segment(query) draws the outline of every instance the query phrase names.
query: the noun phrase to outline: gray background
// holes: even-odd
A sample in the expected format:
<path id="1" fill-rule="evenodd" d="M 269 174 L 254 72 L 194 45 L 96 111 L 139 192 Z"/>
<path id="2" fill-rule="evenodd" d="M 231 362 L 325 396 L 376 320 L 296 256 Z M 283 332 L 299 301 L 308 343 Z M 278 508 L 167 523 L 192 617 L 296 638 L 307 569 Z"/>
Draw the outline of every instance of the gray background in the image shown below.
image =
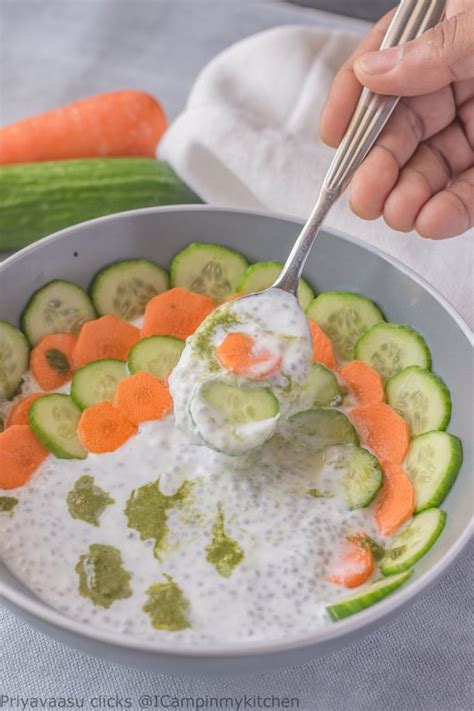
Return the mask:
<path id="1" fill-rule="evenodd" d="M 263 675 L 236 678 L 181 680 L 162 675 L 128 670 L 75 652 L 34 631 L 0 606 L 0 695 L 82 696 L 117 695 L 133 697 L 136 709 L 139 694 L 166 693 L 179 696 L 241 696 L 245 694 L 300 696 L 303 711 L 379 711 L 465 711 L 473 700 L 470 668 L 472 661 L 472 557 L 473 545 L 423 597 L 396 619 L 363 640 L 305 666 Z M 315 24 L 363 32 L 367 25 L 279 3 L 238 0 L 0 0 L 1 121 L 5 123 L 81 96 L 124 86 L 138 86 L 160 96 L 172 118 L 182 107 L 191 84 L 199 69 L 217 52 L 234 41 L 266 28 L 284 24 Z M 364 17 L 382 14 L 384 2 L 336 2 L 313 3 L 340 11 L 345 8 Z"/>

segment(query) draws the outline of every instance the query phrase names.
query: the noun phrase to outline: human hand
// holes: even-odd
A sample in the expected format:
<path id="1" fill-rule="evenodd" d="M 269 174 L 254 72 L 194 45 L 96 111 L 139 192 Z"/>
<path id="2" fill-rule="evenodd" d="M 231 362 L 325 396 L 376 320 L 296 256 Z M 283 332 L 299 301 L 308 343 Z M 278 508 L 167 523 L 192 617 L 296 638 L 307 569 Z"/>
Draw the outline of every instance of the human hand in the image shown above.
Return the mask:
<path id="1" fill-rule="evenodd" d="M 394 12 L 390 12 L 376 24 L 336 75 L 321 115 L 320 124 L 321 139 L 328 145 L 336 147 L 344 134 L 358 99 L 362 85 L 379 94 L 403 96 L 391 118 L 352 180 L 350 202 L 352 210 L 363 219 L 372 220 L 382 216 L 390 227 L 403 232 L 415 229 L 423 238 L 442 239 L 460 234 L 474 225 L 474 0 L 448 0 L 445 20 L 419 38 L 404 45 L 378 52 L 373 50 L 379 47 Z"/>

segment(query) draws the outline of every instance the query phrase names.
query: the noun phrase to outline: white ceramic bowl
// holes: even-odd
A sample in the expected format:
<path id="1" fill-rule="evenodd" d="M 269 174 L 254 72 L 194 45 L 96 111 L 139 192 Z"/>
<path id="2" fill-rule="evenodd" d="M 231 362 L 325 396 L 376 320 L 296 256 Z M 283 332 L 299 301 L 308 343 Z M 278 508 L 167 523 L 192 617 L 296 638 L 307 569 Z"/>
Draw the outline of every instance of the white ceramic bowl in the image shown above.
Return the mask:
<path id="1" fill-rule="evenodd" d="M 305 274 L 317 292 L 330 289 L 358 291 L 374 300 L 382 309 L 388 320 L 409 324 L 425 335 L 433 356 L 433 368 L 447 383 L 453 398 L 453 414 L 449 430 L 461 438 L 464 446 L 464 463 L 457 481 L 443 505 L 448 514 L 446 529 L 433 549 L 416 566 L 415 574 L 408 584 L 381 602 L 358 614 L 303 637 L 256 644 L 224 644 L 212 649 L 175 649 L 172 644 L 145 642 L 75 621 L 52 609 L 16 580 L 0 561 L 0 593 L 3 602 L 17 614 L 36 627 L 70 646 L 127 665 L 176 674 L 240 673 L 297 664 L 345 645 L 385 622 L 408 604 L 443 572 L 458 554 L 468 539 L 471 530 L 472 414 L 472 347 L 469 329 L 444 298 L 412 271 L 387 255 L 350 237 L 326 231 L 321 234 L 308 262 Z M 177 252 L 192 241 L 221 243 L 242 251 L 250 261 L 275 259 L 284 261 L 298 232 L 298 222 L 267 215 L 206 207 L 189 206 L 147 209 L 118 214 L 71 227 L 36 243 L 7 259 L 1 266 L 0 318 L 16 322 L 30 294 L 52 278 L 66 278 L 87 287 L 96 271 L 106 264 L 123 258 L 148 257 L 166 267 Z"/>

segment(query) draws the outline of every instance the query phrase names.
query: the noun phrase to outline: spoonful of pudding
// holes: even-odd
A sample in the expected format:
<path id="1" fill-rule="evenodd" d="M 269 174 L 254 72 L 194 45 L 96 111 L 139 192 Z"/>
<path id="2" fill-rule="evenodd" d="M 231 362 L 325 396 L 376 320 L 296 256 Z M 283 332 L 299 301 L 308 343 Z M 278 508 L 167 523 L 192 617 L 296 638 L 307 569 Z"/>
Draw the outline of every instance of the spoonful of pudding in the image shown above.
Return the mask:
<path id="1" fill-rule="evenodd" d="M 242 455 L 259 447 L 274 434 L 279 419 L 300 410 L 303 391 L 309 375 L 312 359 L 312 342 L 307 320 L 298 303 L 297 292 L 303 267 L 327 214 L 345 189 L 391 115 L 401 97 L 381 96 L 363 89 L 350 123 L 326 175 L 314 208 L 296 241 L 280 275 L 271 287 L 263 291 L 236 298 L 220 306 L 205 319 L 195 333 L 187 341 L 179 362 L 169 378 L 169 384 L 174 403 L 176 423 L 193 441 L 229 455 Z M 442 19 L 445 3 L 441 0 L 402 0 L 379 49 L 398 45 L 416 38 Z"/>

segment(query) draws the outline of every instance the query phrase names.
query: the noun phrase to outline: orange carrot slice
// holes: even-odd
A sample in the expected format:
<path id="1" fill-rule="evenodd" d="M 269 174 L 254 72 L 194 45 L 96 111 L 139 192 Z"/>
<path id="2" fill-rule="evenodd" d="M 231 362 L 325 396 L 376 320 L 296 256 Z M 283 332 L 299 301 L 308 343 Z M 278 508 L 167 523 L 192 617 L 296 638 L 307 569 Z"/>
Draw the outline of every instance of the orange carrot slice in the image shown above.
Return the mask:
<path id="1" fill-rule="evenodd" d="M 82 326 L 73 355 L 75 365 L 79 368 L 93 361 L 104 359 L 117 359 L 126 361 L 130 350 L 140 339 L 140 333 L 139 329 L 114 315 L 106 315 L 100 318 L 87 322 Z"/>
<path id="2" fill-rule="evenodd" d="M 0 130 L 0 164 L 81 158 L 119 156 L 143 156 L 154 157 L 157 144 L 167 125 L 166 117 L 160 103 L 148 93 L 133 90 L 111 92 L 86 98 L 14 123 Z"/>
<path id="3" fill-rule="evenodd" d="M 193 334 L 205 317 L 215 309 L 215 304 L 210 298 L 204 295 L 187 291 L 180 288 L 173 288 L 154 297 L 149 301 L 146 307 L 142 332 L 142 336 L 159 335 L 166 335 L 184 339 Z"/>
<path id="4" fill-rule="evenodd" d="M 78 433 L 82 443 L 87 450 L 94 453 L 102 453 L 115 451 L 137 432 L 138 428 L 117 408 L 108 401 L 104 401 L 85 409 L 82 414 L 78 426 Z"/>
<path id="5" fill-rule="evenodd" d="M 233 373 L 243 375 L 249 378 L 257 380 L 264 379 L 278 371 L 281 365 L 281 359 L 279 356 L 259 347 L 255 339 L 247 334 L 239 332 L 230 332 L 223 340 L 215 351 L 217 357 L 225 369 Z"/>
<path id="6" fill-rule="evenodd" d="M 24 485 L 35 471 L 43 462 L 48 455 L 47 449 L 41 444 L 27 425 L 13 425 L 0 434 L 0 489 L 12 489 Z"/>
<path id="7" fill-rule="evenodd" d="M 16 403 L 10 411 L 7 419 L 6 426 L 9 427 L 15 425 L 28 425 L 28 415 L 31 407 L 35 400 L 45 394 L 44 392 L 40 391 L 27 396 Z"/>
<path id="8" fill-rule="evenodd" d="M 117 385 L 114 404 L 131 422 L 138 423 L 143 421 L 161 419 L 172 409 L 173 402 L 167 384 L 149 373 L 141 371 L 121 381 Z"/>
<path id="9" fill-rule="evenodd" d="M 407 451 L 409 444 L 409 428 L 407 422 L 391 407 L 385 403 L 375 403 L 354 408 L 349 414 L 349 418 L 362 438 L 373 450 L 378 459 L 382 461 L 386 460 L 396 463 L 401 463 Z"/>
<path id="10" fill-rule="evenodd" d="M 334 563 L 335 572 L 329 578 L 330 582 L 350 588 L 356 587 L 367 581 L 374 572 L 374 561 L 372 552 L 368 546 L 363 544 L 364 534 L 356 534 L 347 540 L 341 552 L 337 557 Z"/>
<path id="11" fill-rule="evenodd" d="M 392 462 L 382 462 L 382 466 L 384 477 L 382 490 L 376 503 L 376 508 L 375 517 L 378 527 L 383 534 L 388 535 L 392 534 L 413 514 L 415 506 L 415 489 L 409 477 L 402 467 Z"/>
<path id="12" fill-rule="evenodd" d="M 71 380 L 74 371 L 73 358 L 74 349 L 77 342 L 77 336 L 69 333 L 60 333 L 46 336 L 32 349 L 30 357 L 30 367 L 34 377 L 41 388 L 45 391 L 50 391 L 58 388 L 67 382 Z"/>
<path id="13" fill-rule="evenodd" d="M 379 403 L 384 401 L 384 391 L 383 382 L 378 372 L 362 361 L 354 360 L 338 368 L 337 371 L 353 392 L 361 405 Z"/>
<path id="14" fill-rule="evenodd" d="M 321 363 L 331 369 L 334 369 L 336 364 L 334 353 L 331 341 L 321 328 L 312 320 L 308 319 L 308 325 L 311 333 L 313 348 L 313 361 Z"/>

